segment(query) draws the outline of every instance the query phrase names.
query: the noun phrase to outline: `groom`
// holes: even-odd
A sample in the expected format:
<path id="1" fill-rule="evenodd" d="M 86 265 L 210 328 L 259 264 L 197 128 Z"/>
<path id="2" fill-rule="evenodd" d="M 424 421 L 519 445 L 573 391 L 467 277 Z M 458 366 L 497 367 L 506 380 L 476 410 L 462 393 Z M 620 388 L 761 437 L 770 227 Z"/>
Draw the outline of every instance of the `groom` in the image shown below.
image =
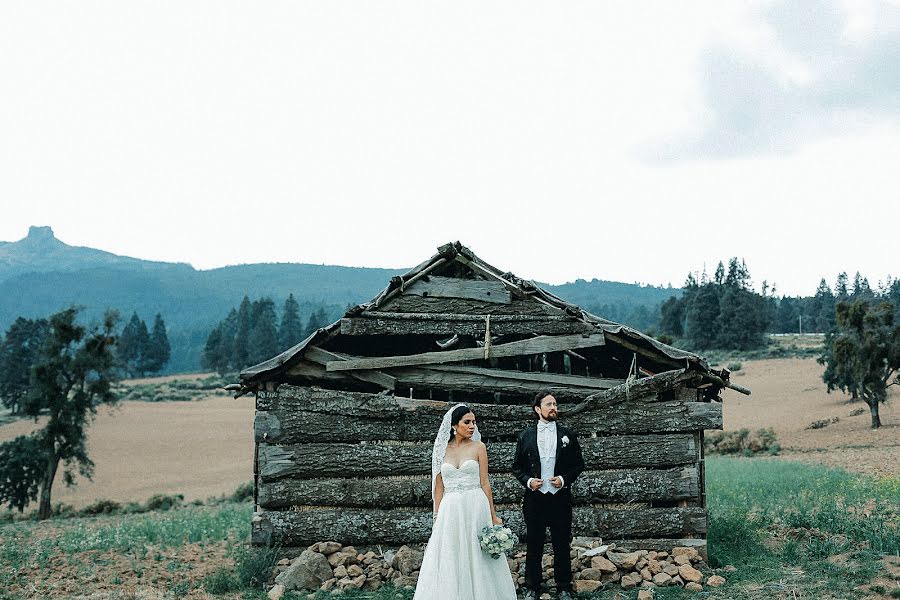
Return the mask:
<path id="1" fill-rule="evenodd" d="M 527 428 L 519 434 L 512 469 L 513 474 L 526 488 L 523 504 L 523 510 L 526 527 L 527 553 L 525 571 L 526 589 L 524 600 L 533 600 L 539 597 L 542 580 L 542 559 L 546 528 L 550 528 L 554 557 L 554 575 L 560 600 L 572 600 L 572 577 L 570 551 L 572 535 L 572 505 L 571 486 L 584 469 L 582 454 L 575 432 L 557 422 L 558 414 L 557 400 L 548 392 L 539 392 L 534 399 L 532 405 L 537 421 L 536 425 Z"/>

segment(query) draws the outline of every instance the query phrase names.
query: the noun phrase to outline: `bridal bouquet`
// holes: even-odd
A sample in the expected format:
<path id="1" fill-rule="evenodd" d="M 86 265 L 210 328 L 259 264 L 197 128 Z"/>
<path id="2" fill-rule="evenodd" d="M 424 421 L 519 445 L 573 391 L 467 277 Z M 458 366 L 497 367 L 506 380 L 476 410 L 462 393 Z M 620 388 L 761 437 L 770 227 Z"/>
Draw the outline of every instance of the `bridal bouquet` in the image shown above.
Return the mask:
<path id="1" fill-rule="evenodd" d="M 517 536 L 508 528 L 502 525 L 485 526 L 481 531 L 479 538 L 481 548 L 493 558 L 498 559 L 505 553 L 512 549 L 518 542 Z"/>

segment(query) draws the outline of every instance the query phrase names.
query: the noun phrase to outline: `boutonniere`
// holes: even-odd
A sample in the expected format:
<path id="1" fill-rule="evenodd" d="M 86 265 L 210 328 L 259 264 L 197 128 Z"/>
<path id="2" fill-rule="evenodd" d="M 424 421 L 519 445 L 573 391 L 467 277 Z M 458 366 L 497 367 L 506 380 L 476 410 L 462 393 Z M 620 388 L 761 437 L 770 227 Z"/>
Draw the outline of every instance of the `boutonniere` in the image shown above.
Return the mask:
<path id="1" fill-rule="evenodd" d="M 562 445 L 563 449 L 569 445 L 570 441 L 567 435 L 565 435 L 561 438 Z"/>

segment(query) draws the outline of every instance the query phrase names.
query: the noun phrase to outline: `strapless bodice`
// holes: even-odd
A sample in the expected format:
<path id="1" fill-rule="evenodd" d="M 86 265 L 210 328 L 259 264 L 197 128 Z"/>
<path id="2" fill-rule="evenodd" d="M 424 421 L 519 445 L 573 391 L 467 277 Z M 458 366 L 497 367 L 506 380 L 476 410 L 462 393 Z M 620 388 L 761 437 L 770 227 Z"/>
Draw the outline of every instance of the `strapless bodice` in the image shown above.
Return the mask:
<path id="1" fill-rule="evenodd" d="M 461 464 L 459 468 L 449 463 L 442 463 L 441 472 L 445 493 L 460 492 L 480 488 L 480 472 L 478 460 L 468 459 Z"/>

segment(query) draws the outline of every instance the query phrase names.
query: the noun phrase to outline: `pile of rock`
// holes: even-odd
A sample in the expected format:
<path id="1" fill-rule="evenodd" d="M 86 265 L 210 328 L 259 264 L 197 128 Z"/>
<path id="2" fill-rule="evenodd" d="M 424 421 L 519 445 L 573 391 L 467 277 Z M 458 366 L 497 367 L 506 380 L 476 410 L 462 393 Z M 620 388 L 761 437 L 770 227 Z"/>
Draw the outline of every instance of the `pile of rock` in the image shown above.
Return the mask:
<path id="1" fill-rule="evenodd" d="M 415 587 L 423 555 L 422 549 L 404 546 L 397 550 L 380 551 L 359 549 L 336 542 L 320 542 L 312 545 L 295 558 L 281 560 L 275 570 L 274 586 L 269 593 L 270 600 L 279 600 L 286 590 L 321 590 L 338 592 L 351 589 L 375 590 L 388 583 L 398 587 Z M 615 586 L 624 589 L 642 588 L 644 598 L 652 598 L 652 589 L 658 587 L 679 586 L 689 591 L 703 591 L 704 585 L 718 587 L 726 582 L 720 575 L 712 575 L 695 548 L 675 547 L 670 552 L 660 551 L 633 550 L 613 544 L 603 545 L 599 539 L 575 538 L 571 551 L 575 592 L 590 592 Z M 524 587 L 525 551 L 521 547 L 507 559 L 517 588 Z M 553 556 L 545 553 L 542 561 L 545 581 L 553 587 Z"/>
<path id="2" fill-rule="evenodd" d="M 309 590 L 342 591 L 352 589 L 376 590 L 388 582 L 399 587 L 415 587 L 423 556 L 422 551 L 405 545 L 398 550 L 378 553 L 373 550 L 362 552 L 351 546 L 343 546 L 337 542 L 319 542 L 309 547 L 293 560 L 283 558 L 276 567 L 274 585 L 269 593 L 269 599 L 279 600 L 286 590 Z"/>
<path id="3" fill-rule="evenodd" d="M 707 586 L 717 587 L 725 583 L 725 579 L 717 575 L 706 575 L 709 571 L 696 548 L 676 547 L 670 551 L 638 550 L 632 551 L 623 547 L 617 548 L 615 544 L 602 545 L 599 540 L 577 538 L 573 544 L 572 556 L 575 592 L 589 592 L 616 584 L 623 589 L 643 588 L 651 590 L 660 587 L 678 586 L 690 591 L 700 592 L 704 589 L 704 580 Z M 544 556 L 544 562 L 552 564 L 552 556 Z M 547 569 L 546 577 L 552 576 L 552 569 Z"/>

